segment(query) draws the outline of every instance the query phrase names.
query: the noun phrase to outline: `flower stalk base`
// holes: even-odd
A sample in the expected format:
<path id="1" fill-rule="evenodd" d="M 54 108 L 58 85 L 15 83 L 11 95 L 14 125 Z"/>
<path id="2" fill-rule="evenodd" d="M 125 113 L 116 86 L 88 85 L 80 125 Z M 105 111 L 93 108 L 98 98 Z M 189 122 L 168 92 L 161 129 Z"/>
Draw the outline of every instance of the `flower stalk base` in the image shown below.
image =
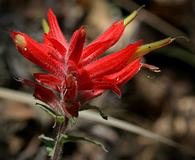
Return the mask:
<path id="1" fill-rule="evenodd" d="M 59 124 L 57 134 L 55 143 L 53 151 L 53 155 L 51 159 L 54 160 L 61 160 L 63 145 L 63 143 L 61 141 L 61 135 L 64 134 L 65 134 L 68 124 L 68 119 L 66 118 L 64 122 Z"/>

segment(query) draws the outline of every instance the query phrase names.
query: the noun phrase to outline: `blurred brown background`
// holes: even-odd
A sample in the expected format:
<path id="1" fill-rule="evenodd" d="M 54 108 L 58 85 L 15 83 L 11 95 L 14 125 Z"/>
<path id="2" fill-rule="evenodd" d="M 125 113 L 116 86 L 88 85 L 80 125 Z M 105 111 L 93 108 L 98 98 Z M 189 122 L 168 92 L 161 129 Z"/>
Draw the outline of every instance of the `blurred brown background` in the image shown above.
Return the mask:
<path id="1" fill-rule="evenodd" d="M 107 92 L 93 102 L 104 110 L 107 114 L 137 125 L 169 138 L 175 141 L 193 151 L 195 148 L 195 74 L 195 1 L 191 0 L 91 0 L 45 0 L 41 1 L 37 0 L 0 0 L 0 91 L 5 88 L 32 93 L 30 89 L 22 86 L 14 80 L 14 77 L 32 78 L 32 73 L 41 70 L 23 58 L 17 51 L 9 35 L 9 30 L 18 30 L 26 33 L 38 41 L 42 41 L 43 32 L 41 26 L 41 22 L 42 18 L 46 17 L 47 10 L 50 6 L 57 15 L 60 25 L 68 40 L 75 29 L 82 25 L 86 25 L 88 33 L 88 42 L 91 41 L 115 21 L 126 16 L 140 5 L 146 5 L 134 22 L 127 27 L 125 33 L 117 45 L 110 49 L 107 53 L 111 53 L 124 47 L 129 43 L 142 39 L 147 43 L 170 36 L 184 36 L 190 39 L 189 43 L 183 39 L 179 39 L 171 45 L 147 55 L 144 60 L 149 64 L 153 64 L 161 68 L 162 73 L 153 73 L 142 69 L 126 86 L 122 87 L 122 98 L 120 99 L 111 92 Z M 78 135 L 83 134 L 97 139 L 105 143 L 109 151 L 107 154 L 102 150 L 91 144 L 85 143 L 69 143 L 64 146 L 64 159 L 71 160 L 183 160 L 190 160 L 195 159 L 192 154 L 185 150 L 172 147 L 144 137 L 126 132 L 121 130 L 89 121 L 83 119 L 70 131 Z M 45 149 L 43 145 L 39 140 L 37 136 L 43 133 L 50 136 L 54 135 L 53 128 L 53 121 L 45 114 L 41 111 L 34 110 L 32 106 L 8 99 L 15 99 L 8 95 L 6 99 L 0 98 L 0 160 L 38 160 L 47 159 Z"/>

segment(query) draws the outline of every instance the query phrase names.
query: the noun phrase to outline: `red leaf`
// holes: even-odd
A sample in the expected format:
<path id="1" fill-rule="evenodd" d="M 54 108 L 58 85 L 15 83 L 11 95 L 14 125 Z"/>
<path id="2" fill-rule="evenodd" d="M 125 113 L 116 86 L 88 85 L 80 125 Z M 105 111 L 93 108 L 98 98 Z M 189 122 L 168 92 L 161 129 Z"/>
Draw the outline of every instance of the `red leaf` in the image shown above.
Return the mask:
<path id="1" fill-rule="evenodd" d="M 85 65 L 89 63 L 105 52 L 108 49 L 118 41 L 122 34 L 125 28 L 124 25 L 123 21 L 118 21 L 120 22 L 116 22 L 110 27 L 102 34 L 95 40 L 89 45 L 84 49 L 81 62 L 80 61 L 80 65 Z"/>
<path id="2" fill-rule="evenodd" d="M 57 51 L 59 50 L 57 50 L 51 46 L 45 46 L 44 49 L 45 47 L 45 52 L 47 52 L 51 57 L 56 59 L 56 60 L 61 62 L 64 63 L 64 57 Z"/>
<path id="3" fill-rule="evenodd" d="M 48 35 L 45 33 L 44 34 L 43 44 L 49 46 L 53 46 L 53 45 L 49 39 Z"/>
<path id="4" fill-rule="evenodd" d="M 78 97 L 80 98 L 77 98 L 81 101 L 86 102 L 84 101 L 88 101 L 96 97 L 101 95 L 104 91 L 103 89 L 92 89 L 90 90 L 83 90 L 79 91 L 79 93 Z"/>
<path id="5" fill-rule="evenodd" d="M 64 96 L 65 101 L 69 101 L 71 102 L 75 101 L 77 97 L 77 93 L 78 89 L 77 82 L 75 77 L 71 75 L 68 75 L 66 79 L 66 89 L 67 91 Z"/>
<path id="6" fill-rule="evenodd" d="M 76 102 L 72 104 L 68 104 L 70 105 L 65 107 L 67 108 L 63 108 L 66 110 L 64 110 L 66 114 L 67 111 L 68 113 L 69 114 L 74 117 L 78 117 L 78 112 L 80 107 L 80 103 L 78 102 Z"/>
<path id="7" fill-rule="evenodd" d="M 81 68 L 78 72 L 79 72 L 79 76 L 77 77 L 78 85 L 78 90 L 90 90 L 93 86 L 92 80 L 89 76 L 89 75 L 86 70 L 85 70 Z"/>
<path id="8" fill-rule="evenodd" d="M 58 108 L 60 106 L 59 103 L 58 99 L 54 93 L 50 90 L 44 87 L 29 80 L 24 80 L 26 79 L 20 81 L 23 82 L 21 83 L 28 85 L 32 87 L 34 87 L 34 97 L 47 104 L 53 108 Z"/>
<path id="9" fill-rule="evenodd" d="M 63 58 L 65 57 L 66 52 L 66 48 L 57 40 L 48 36 L 48 34 L 44 34 L 44 44 L 46 44 L 53 47 L 54 48 L 60 53 Z"/>
<path id="10" fill-rule="evenodd" d="M 59 92 L 60 92 L 60 88 L 59 88 L 62 82 L 63 81 L 56 77 L 57 76 L 41 73 L 35 73 L 34 76 L 36 81 L 39 82 L 39 83 L 49 87 L 50 88 L 55 90 Z"/>
<path id="11" fill-rule="evenodd" d="M 141 59 L 136 59 L 138 60 L 135 60 L 129 64 L 124 68 L 118 72 L 114 73 L 110 75 L 105 76 L 104 78 L 108 80 L 106 81 L 113 81 L 119 86 L 126 83 L 128 81 L 138 72 L 142 65 L 141 63 Z"/>
<path id="12" fill-rule="evenodd" d="M 116 84 L 108 81 L 97 81 L 95 82 L 94 83 L 94 89 L 97 90 L 97 89 L 100 90 L 111 90 L 120 97 L 121 95 L 121 91 L 120 90 Z"/>
<path id="13" fill-rule="evenodd" d="M 53 38 L 57 40 L 62 44 L 63 44 L 66 49 L 68 46 L 68 45 L 64 36 L 60 28 L 56 17 L 51 8 L 50 10 L 49 8 L 48 13 L 48 20 L 50 28 L 50 30 L 48 34 L 50 38 Z"/>
<path id="14" fill-rule="evenodd" d="M 64 77 L 64 65 L 60 62 L 51 56 L 51 51 L 49 54 L 48 52 L 48 48 L 32 39 L 27 35 L 23 33 L 19 32 L 12 32 L 11 34 L 14 41 L 15 41 L 17 49 L 19 50 L 22 55 L 32 62 L 44 69 L 60 77 Z"/>
<path id="15" fill-rule="evenodd" d="M 104 57 L 99 59 L 96 61 L 84 67 L 85 70 L 87 71 L 91 78 L 94 78 L 102 76 L 106 74 L 111 74 L 115 72 L 116 72 L 121 69 L 125 66 L 132 55 L 135 54 L 136 51 L 140 44 L 140 42 L 136 42 L 138 43 L 128 45 L 125 49 L 122 50 Z"/>
<path id="16" fill-rule="evenodd" d="M 74 61 L 75 65 L 76 64 L 79 62 L 83 49 L 83 48 L 85 41 L 86 36 L 86 32 L 83 26 L 81 27 L 77 30 L 74 33 L 71 39 L 69 47 L 68 53 L 67 57 L 68 56 L 66 59 L 67 61 L 70 60 Z"/>

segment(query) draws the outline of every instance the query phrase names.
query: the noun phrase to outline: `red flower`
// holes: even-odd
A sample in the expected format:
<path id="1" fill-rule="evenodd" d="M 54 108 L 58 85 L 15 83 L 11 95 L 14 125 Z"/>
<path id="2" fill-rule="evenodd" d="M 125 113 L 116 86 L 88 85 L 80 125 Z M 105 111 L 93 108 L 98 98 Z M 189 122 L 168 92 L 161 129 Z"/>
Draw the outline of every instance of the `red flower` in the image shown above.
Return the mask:
<path id="1" fill-rule="evenodd" d="M 50 73 L 35 73 L 34 76 L 36 83 L 29 80 L 20 80 L 24 83 L 34 87 L 34 96 L 38 99 L 49 105 L 53 109 L 57 111 L 58 113 L 63 114 L 67 117 L 77 116 L 81 103 L 89 100 L 102 94 L 106 90 L 111 90 L 119 96 L 121 95 L 119 87 L 131 79 L 139 70 L 142 65 L 140 61 L 141 57 L 149 51 L 167 44 L 174 40 L 170 38 L 158 42 L 150 44 L 150 48 L 146 45 L 140 46 L 141 42 L 137 42 L 129 45 L 120 51 L 114 53 L 103 57 L 104 58 L 99 58 L 103 53 L 117 42 L 121 36 L 127 24 L 137 15 L 137 11 L 134 11 L 130 16 L 123 20 L 116 22 L 94 41 L 86 47 L 84 46 L 86 35 L 86 31 L 84 27 L 81 27 L 74 32 L 69 44 L 67 42 L 59 27 L 57 20 L 51 9 L 48 10 L 49 31 L 44 34 L 44 43 L 39 43 L 32 39 L 26 34 L 19 32 L 12 32 L 11 35 L 20 53 L 27 59 L 49 72 Z"/>

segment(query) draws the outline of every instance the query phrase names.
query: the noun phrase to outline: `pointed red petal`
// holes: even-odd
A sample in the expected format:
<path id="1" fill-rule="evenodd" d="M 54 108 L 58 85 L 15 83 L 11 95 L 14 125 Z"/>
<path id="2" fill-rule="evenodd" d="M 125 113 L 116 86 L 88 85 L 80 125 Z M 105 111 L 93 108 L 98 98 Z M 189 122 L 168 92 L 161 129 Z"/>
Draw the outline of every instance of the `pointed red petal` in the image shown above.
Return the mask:
<path id="1" fill-rule="evenodd" d="M 120 97 L 121 96 L 121 92 L 117 85 L 114 83 L 107 81 L 97 81 L 95 82 L 94 83 L 94 87 L 95 91 L 96 89 L 100 90 L 99 89 L 107 90 L 111 90 Z"/>
<path id="2" fill-rule="evenodd" d="M 39 83 L 49 87 L 50 88 L 55 90 L 59 92 L 60 92 L 60 88 L 59 87 L 62 82 L 63 81 L 56 77 L 57 76 L 41 73 L 35 73 L 34 76 L 36 81 L 39 82 Z"/>
<path id="3" fill-rule="evenodd" d="M 47 46 L 55 48 L 59 53 L 61 58 L 62 56 L 63 58 L 64 59 L 66 53 L 66 49 L 60 42 L 53 38 L 51 38 L 48 36 L 49 35 L 45 33 L 44 36 L 44 45 Z"/>
<path id="4" fill-rule="evenodd" d="M 104 91 L 103 89 L 93 89 L 91 90 L 87 90 L 79 91 L 79 100 L 84 101 L 82 102 L 88 101 L 96 97 L 101 95 Z"/>
<path id="5" fill-rule="evenodd" d="M 12 32 L 11 35 L 16 44 L 17 49 L 19 50 L 22 55 L 32 62 L 44 69 L 58 76 L 63 77 L 64 77 L 64 67 L 63 63 L 60 62 L 54 58 L 47 52 L 48 50 L 44 45 L 40 44 L 34 40 L 32 39 L 27 35 L 23 33 L 19 32 Z"/>
<path id="6" fill-rule="evenodd" d="M 60 53 L 63 58 L 65 57 L 66 52 L 66 48 L 57 40 L 48 36 L 48 34 L 44 34 L 44 44 L 48 45 L 54 48 Z"/>
<path id="7" fill-rule="evenodd" d="M 85 48 L 82 54 L 86 52 L 91 53 L 92 53 L 92 54 L 85 58 L 81 58 L 79 64 L 80 67 L 84 66 L 88 64 L 89 64 L 95 60 L 98 56 L 95 55 L 99 55 L 102 54 L 108 49 L 108 45 L 110 41 L 111 40 L 105 40 L 107 41 L 98 42 L 90 45 L 90 47 Z"/>
<path id="8" fill-rule="evenodd" d="M 28 85 L 32 87 L 34 87 L 34 97 L 47 104 L 53 108 L 59 107 L 59 103 L 58 99 L 54 93 L 50 90 L 44 87 L 29 80 L 27 80 L 23 79 L 25 80 L 21 80 L 22 83 Z"/>
<path id="9" fill-rule="evenodd" d="M 105 52 L 105 51 L 117 42 L 121 36 L 125 28 L 123 21 L 119 21 L 121 22 L 116 22 L 101 35 L 94 41 L 84 49 L 81 62 L 80 61 L 80 65 L 85 65 L 89 63 Z"/>
<path id="10" fill-rule="evenodd" d="M 57 40 L 52 38 L 50 38 L 51 43 L 52 42 L 54 49 L 55 47 L 57 51 L 58 50 L 60 54 L 64 57 L 65 57 L 66 51 L 67 51 L 65 47 Z"/>
<path id="11" fill-rule="evenodd" d="M 71 39 L 68 52 L 67 59 L 66 58 L 67 62 L 69 60 L 75 61 L 74 62 L 76 65 L 79 61 L 83 50 L 83 48 L 85 41 L 86 36 L 86 32 L 83 26 L 81 27 L 77 30 L 74 33 Z"/>
<path id="12" fill-rule="evenodd" d="M 105 76 L 104 78 L 108 80 L 108 81 L 112 81 L 116 83 L 119 86 L 126 83 L 128 81 L 138 72 L 142 65 L 141 63 L 141 59 L 136 59 L 138 60 L 135 60 L 129 64 L 124 68 L 118 72 L 114 73 L 110 75 Z"/>
<path id="13" fill-rule="evenodd" d="M 61 62 L 64 63 L 64 57 L 57 51 L 59 50 L 57 50 L 51 46 L 44 46 L 45 50 L 46 53 L 47 51 L 48 55 L 49 55 L 53 58 L 56 59 L 56 60 Z"/>
<path id="14" fill-rule="evenodd" d="M 71 102 L 76 100 L 77 96 L 77 92 L 78 88 L 76 79 L 72 75 L 68 75 L 70 76 L 67 76 L 66 81 L 66 87 L 67 91 L 64 96 L 64 100 L 66 101 L 70 101 Z"/>
<path id="15" fill-rule="evenodd" d="M 68 114 L 69 114 L 73 117 L 78 117 L 78 112 L 80 107 L 80 103 L 78 102 L 76 102 L 68 106 L 65 107 L 67 108 L 64 108 L 65 113 L 68 112 Z"/>
<path id="16" fill-rule="evenodd" d="M 79 72 L 79 76 L 77 77 L 78 83 L 78 90 L 88 90 L 92 88 L 93 86 L 92 79 L 91 79 L 86 71 L 87 70 L 85 70 L 81 68 L 78 72 Z"/>
<path id="17" fill-rule="evenodd" d="M 63 44 L 66 49 L 68 46 L 68 45 L 64 36 L 60 28 L 56 17 L 51 8 L 50 10 L 49 8 L 48 13 L 48 20 L 50 28 L 49 34 L 48 32 L 49 37 L 53 38 L 57 40 L 62 44 Z"/>
<path id="18" fill-rule="evenodd" d="M 116 72 L 125 66 L 130 58 L 136 51 L 140 44 L 140 42 L 138 42 L 134 44 L 131 44 L 124 49 L 115 53 L 111 54 L 100 59 L 84 67 L 85 70 L 87 71 L 91 78 L 94 78 L 105 75 L 106 74 L 110 74 Z"/>
<path id="19" fill-rule="evenodd" d="M 44 34 L 44 38 L 43 36 L 44 40 L 43 38 L 43 44 L 49 46 L 53 46 L 53 45 L 49 39 L 48 35 L 45 33 Z"/>

